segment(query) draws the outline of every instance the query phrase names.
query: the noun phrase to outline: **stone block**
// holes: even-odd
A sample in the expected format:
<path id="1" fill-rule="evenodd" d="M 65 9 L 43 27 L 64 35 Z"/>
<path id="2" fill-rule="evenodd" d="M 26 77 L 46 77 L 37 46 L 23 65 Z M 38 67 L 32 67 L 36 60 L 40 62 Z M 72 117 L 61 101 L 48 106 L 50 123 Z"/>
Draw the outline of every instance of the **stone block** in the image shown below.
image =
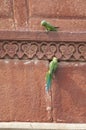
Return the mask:
<path id="1" fill-rule="evenodd" d="M 30 60 L 18 61 L 20 60 L 1 60 L 0 63 L 0 107 L 0 121 L 25 121 L 37 121 L 44 122 L 48 121 L 47 111 L 46 108 L 45 89 L 45 75 L 47 68 L 47 64 L 49 64 L 45 61 L 41 61 L 41 62 L 37 60 L 32 61 Z"/>
<path id="2" fill-rule="evenodd" d="M 8 20 L 8 18 L 6 19 L 0 18 L 0 30 L 7 30 L 11 31 L 15 30 L 15 26 L 14 28 L 15 24 L 14 26 L 14 20 L 9 18 Z"/>
<path id="3" fill-rule="evenodd" d="M 40 2 L 40 0 L 35 0 L 37 1 L 33 0 L 28 0 L 29 12 L 29 14 L 28 15 L 32 17 L 45 17 L 43 18 L 50 17 L 56 17 L 56 6 L 58 6 L 59 2 L 57 5 L 56 2 L 57 4 L 57 0 L 52 0 L 54 1 L 50 0 L 45 0 Z"/>
<path id="4" fill-rule="evenodd" d="M 28 0 L 29 12 L 29 14 L 28 15 L 32 17 L 36 17 L 49 18 L 57 18 L 57 20 L 60 16 L 60 18 L 64 17 L 68 18 L 72 17 L 73 18 L 82 18 L 86 17 L 86 0 L 69 0 L 71 1 L 67 0 L 66 1 L 64 0 L 52 0 L 54 1 L 50 0 L 44 0 L 40 2 L 40 0 Z"/>
<path id="5" fill-rule="evenodd" d="M 73 123 L 86 123 L 86 77 L 86 63 L 79 63 L 75 62 L 77 63 L 63 63 L 59 64 L 59 67 L 55 75 L 55 77 L 53 81 L 52 92 L 52 96 L 53 114 L 53 120 L 54 122 Z"/>
<path id="6" fill-rule="evenodd" d="M 12 7 L 13 2 L 12 4 L 12 0 L 0 0 L 0 18 L 12 18 L 13 14 Z"/>
<path id="7" fill-rule="evenodd" d="M 25 0 L 21 1 L 22 0 L 14 0 L 13 5 L 14 12 L 14 16 L 15 26 L 16 30 L 27 30 L 28 23 L 27 16 L 28 9 L 27 4 Z"/>

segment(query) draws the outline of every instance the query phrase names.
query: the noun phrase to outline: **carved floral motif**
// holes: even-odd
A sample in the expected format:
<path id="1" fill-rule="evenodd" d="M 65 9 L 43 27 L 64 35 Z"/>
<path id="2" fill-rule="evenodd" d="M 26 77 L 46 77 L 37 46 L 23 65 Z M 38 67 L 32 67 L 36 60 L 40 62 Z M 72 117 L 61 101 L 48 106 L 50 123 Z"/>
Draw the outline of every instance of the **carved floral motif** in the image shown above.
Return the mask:
<path id="1" fill-rule="evenodd" d="M 16 53 L 18 49 L 17 43 L 14 41 L 10 42 L 6 41 L 8 42 L 4 42 L 4 46 L 3 47 L 6 55 L 7 55 L 12 58 L 12 56 L 13 58 Z"/>
<path id="2" fill-rule="evenodd" d="M 84 43 L 85 44 L 80 44 L 79 46 L 79 50 L 80 56 L 82 56 L 83 58 L 83 55 L 86 60 L 86 44 Z"/>
<path id="3" fill-rule="evenodd" d="M 0 56 L 1 60 L 3 58 L 15 58 L 15 57 L 19 59 L 30 59 L 36 57 L 34 58 L 43 59 L 50 59 L 48 60 L 52 59 L 53 56 L 55 56 L 61 60 L 67 60 L 72 61 L 70 60 L 86 61 L 86 43 L 82 43 L 76 42 L 78 43 L 70 42 L 47 42 L 31 41 L 15 41 L 17 40 L 9 41 L 9 40 L 7 41 L 3 40 L 5 41 L 0 41 Z"/>

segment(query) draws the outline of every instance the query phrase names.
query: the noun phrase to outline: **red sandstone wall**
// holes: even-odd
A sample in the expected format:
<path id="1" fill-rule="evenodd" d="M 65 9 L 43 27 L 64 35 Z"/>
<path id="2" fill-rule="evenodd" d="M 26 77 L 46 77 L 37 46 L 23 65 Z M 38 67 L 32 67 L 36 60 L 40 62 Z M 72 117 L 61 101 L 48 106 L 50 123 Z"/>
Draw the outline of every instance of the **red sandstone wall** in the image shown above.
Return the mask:
<path id="1" fill-rule="evenodd" d="M 48 61 L 41 61 L 33 60 L 35 61 L 26 60 L 22 61 L 16 60 L 0 60 L 0 121 L 30 121 L 51 122 L 51 121 L 58 122 L 79 122 L 81 123 L 86 122 L 86 70 L 86 64 L 84 63 L 59 63 L 59 67 L 55 75 L 55 77 L 52 84 L 52 100 L 51 97 L 47 97 L 45 91 L 45 74 L 47 70 L 48 65 Z M 51 110 L 47 108 L 51 106 Z"/>
<path id="2" fill-rule="evenodd" d="M 0 30 L 37 30 L 43 30 L 43 29 L 40 25 L 41 20 L 45 19 L 45 20 L 49 21 L 56 26 L 58 26 L 60 27 L 59 31 L 86 31 L 86 0 L 65 0 L 41 0 L 41 3 L 40 0 L 4 0 L 0 0 Z"/>
<path id="3" fill-rule="evenodd" d="M 86 62 L 63 62 L 59 63 L 59 67 L 55 75 L 52 85 L 52 92 L 50 97 L 46 97 L 45 88 L 45 75 L 48 68 L 49 61 L 43 60 L 16 60 L 10 59 L 12 60 L 3 59 L 5 60 L 0 60 L 0 121 L 28 121 L 51 122 L 75 122 L 86 123 Z M 5 30 L 14 31 L 16 30 L 21 31 L 33 31 L 44 30 L 44 28 L 40 26 L 40 22 L 44 19 L 49 21 L 56 26 L 60 27 L 59 31 L 82 32 L 86 31 L 86 0 L 29 0 L 0 0 L 0 31 L 2 30 L 7 31 Z M 10 50 L 8 46 L 8 52 L 12 53 L 11 47 Z M 66 53 L 65 48 L 64 46 L 63 53 Z M 0 54 L 4 54 L 1 49 Z M 52 107 L 49 111 L 48 106 Z M 84 44 L 84 48 L 86 51 L 86 47 Z M 81 51 L 85 54 L 86 56 L 85 51 Z"/>

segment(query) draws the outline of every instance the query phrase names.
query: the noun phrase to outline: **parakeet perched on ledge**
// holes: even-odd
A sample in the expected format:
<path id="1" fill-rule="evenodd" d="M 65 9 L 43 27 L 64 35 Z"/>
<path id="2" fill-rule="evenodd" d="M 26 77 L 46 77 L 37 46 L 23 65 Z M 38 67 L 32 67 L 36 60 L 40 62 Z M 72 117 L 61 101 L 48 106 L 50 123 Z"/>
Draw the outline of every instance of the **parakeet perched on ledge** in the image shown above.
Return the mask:
<path id="1" fill-rule="evenodd" d="M 46 91 L 47 93 L 50 89 L 52 81 L 53 75 L 56 70 L 58 66 L 58 61 L 56 57 L 54 57 L 52 61 L 51 61 L 49 65 L 49 69 L 47 73 L 46 74 Z"/>
<path id="2" fill-rule="evenodd" d="M 53 26 L 48 22 L 44 20 L 42 22 L 41 20 L 41 25 L 45 27 L 46 29 L 46 31 L 57 31 L 59 27 L 55 27 Z"/>

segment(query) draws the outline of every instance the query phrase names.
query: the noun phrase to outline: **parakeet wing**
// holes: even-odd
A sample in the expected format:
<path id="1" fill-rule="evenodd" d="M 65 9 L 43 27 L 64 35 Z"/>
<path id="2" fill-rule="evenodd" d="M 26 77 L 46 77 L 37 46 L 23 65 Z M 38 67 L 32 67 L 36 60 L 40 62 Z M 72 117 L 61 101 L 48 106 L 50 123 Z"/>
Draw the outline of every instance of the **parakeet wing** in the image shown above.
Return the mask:
<path id="1" fill-rule="evenodd" d="M 49 69 L 51 73 L 52 74 L 53 74 L 54 68 L 54 62 L 52 60 L 49 65 Z"/>
<path id="2" fill-rule="evenodd" d="M 49 65 L 49 69 L 52 74 L 55 72 L 58 66 L 58 61 L 57 60 L 55 61 L 51 61 Z"/>
<path id="3" fill-rule="evenodd" d="M 58 66 L 58 62 L 54 63 L 54 72 L 55 72 Z"/>

